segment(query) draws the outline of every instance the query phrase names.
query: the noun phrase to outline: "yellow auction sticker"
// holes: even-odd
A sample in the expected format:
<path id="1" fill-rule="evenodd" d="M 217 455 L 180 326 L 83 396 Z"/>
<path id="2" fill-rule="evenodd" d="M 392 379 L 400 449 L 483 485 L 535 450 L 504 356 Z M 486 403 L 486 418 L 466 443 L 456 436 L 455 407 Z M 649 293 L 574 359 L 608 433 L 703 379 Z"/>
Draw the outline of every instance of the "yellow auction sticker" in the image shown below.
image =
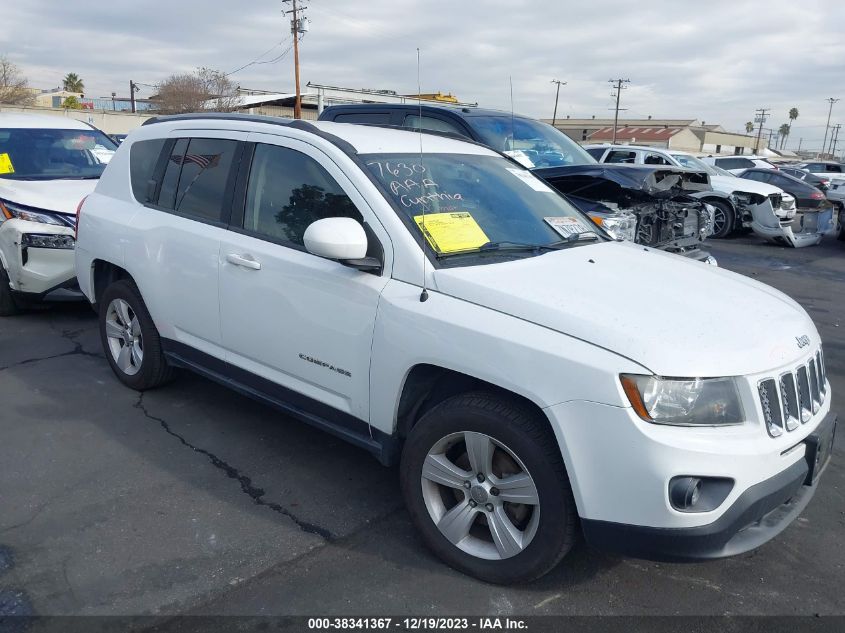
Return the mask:
<path id="1" fill-rule="evenodd" d="M 14 173 L 14 168 L 8 153 L 0 153 L 0 174 L 7 174 Z"/>
<path id="2" fill-rule="evenodd" d="M 469 212 L 446 212 L 414 216 L 414 220 L 431 246 L 437 253 L 445 254 L 476 249 L 489 242 L 489 239 Z"/>

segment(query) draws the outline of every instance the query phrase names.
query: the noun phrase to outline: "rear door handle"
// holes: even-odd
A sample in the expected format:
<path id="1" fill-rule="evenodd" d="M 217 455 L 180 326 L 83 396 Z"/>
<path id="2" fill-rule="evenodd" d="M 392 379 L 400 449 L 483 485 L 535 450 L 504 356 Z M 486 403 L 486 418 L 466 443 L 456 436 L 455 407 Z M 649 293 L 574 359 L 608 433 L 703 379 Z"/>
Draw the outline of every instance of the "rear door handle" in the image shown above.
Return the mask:
<path id="1" fill-rule="evenodd" d="M 226 261 L 232 264 L 253 270 L 261 270 L 261 264 L 249 255 L 242 255 L 231 253 L 226 255 Z"/>

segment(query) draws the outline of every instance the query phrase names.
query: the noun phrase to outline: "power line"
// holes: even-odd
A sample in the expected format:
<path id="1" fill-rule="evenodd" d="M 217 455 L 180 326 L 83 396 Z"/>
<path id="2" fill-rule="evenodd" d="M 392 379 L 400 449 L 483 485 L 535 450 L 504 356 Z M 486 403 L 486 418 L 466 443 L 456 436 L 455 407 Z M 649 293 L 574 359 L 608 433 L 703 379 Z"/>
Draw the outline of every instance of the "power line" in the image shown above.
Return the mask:
<path id="1" fill-rule="evenodd" d="M 292 36 L 288 36 L 256 58 L 252 61 L 223 75 L 227 77 L 247 68 L 254 65 L 271 64 L 280 61 L 290 50 L 290 46 L 278 56 L 276 58 L 269 60 L 261 60 L 266 54 L 282 45 L 292 38 Z"/>

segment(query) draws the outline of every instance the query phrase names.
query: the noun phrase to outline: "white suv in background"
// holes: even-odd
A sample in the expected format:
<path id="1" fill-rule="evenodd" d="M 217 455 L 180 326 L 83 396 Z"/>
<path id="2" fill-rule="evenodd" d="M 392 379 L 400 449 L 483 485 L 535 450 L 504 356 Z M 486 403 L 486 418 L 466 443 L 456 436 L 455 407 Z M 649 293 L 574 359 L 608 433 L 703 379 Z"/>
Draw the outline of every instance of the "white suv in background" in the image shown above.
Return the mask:
<path id="1" fill-rule="evenodd" d="M 710 156 L 702 157 L 701 160 L 706 163 L 718 167 L 734 174 L 738 174 L 747 169 L 754 168 L 777 169 L 775 165 L 763 157 L 753 156 L 738 156 Z"/>
<path id="2" fill-rule="evenodd" d="M 636 164 L 669 165 L 707 172 L 713 191 L 696 194 L 698 198 L 712 205 L 715 209 L 713 238 L 724 238 L 740 227 L 752 228 L 758 235 L 767 239 L 781 238 L 793 244 L 795 240 L 790 227 L 796 214 L 796 198 L 777 187 L 740 178 L 725 170 L 705 162 L 689 152 L 646 146 L 601 144 L 584 146 L 585 150 L 600 162 Z"/>
<path id="3" fill-rule="evenodd" d="M 189 115 L 151 120 L 125 140 L 80 212 L 76 260 L 80 288 L 98 310 L 105 355 L 119 381 L 141 391 L 166 382 L 172 367 L 187 367 L 371 451 L 385 464 L 399 462 L 404 501 L 425 542 L 450 565 L 488 581 L 503 583 L 533 579 L 552 569 L 571 548 L 578 528 L 593 545 L 637 555 L 703 559 L 741 553 L 770 540 L 799 515 L 815 491 L 831 451 L 835 422 L 818 331 L 804 310 L 781 292 L 742 276 L 632 243 L 616 241 L 532 173 L 490 148 L 444 136 L 356 125 L 231 115 Z M 630 270 L 649 284 L 619 283 Z M 736 327 L 749 314 L 756 315 L 754 329 Z"/>
<path id="4" fill-rule="evenodd" d="M 0 317 L 14 314 L 33 301 L 71 296 L 76 286 L 73 252 L 76 211 L 82 199 L 92 191 L 116 147 L 113 141 L 101 132 L 84 123 L 68 118 L 44 115 L 0 113 Z"/>

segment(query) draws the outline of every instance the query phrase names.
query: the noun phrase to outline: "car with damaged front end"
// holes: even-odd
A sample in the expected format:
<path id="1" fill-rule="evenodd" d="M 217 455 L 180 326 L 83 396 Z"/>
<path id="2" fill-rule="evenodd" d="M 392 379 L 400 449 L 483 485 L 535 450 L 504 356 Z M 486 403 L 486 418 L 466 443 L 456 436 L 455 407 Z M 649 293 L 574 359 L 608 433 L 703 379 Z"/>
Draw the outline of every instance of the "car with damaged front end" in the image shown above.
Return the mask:
<path id="1" fill-rule="evenodd" d="M 483 144 L 511 158 L 529 169 L 560 192 L 572 196 L 572 202 L 616 237 L 713 264 L 717 261 L 700 246 L 713 230 L 714 209 L 698 199 L 702 192 L 709 190 L 706 174 L 693 175 L 684 170 L 663 166 L 645 166 L 631 170 L 628 165 L 597 165 L 596 160 L 579 145 L 555 127 L 540 121 L 508 112 L 471 107 L 454 107 L 422 104 L 356 104 L 327 107 L 320 116 L 320 120 L 421 130 L 464 137 Z"/>
<path id="2" fill-rule="evenodd" d="M 41 300 L 81 299 L 76 282 L 73 252 L 77 208 L 83 198 L 91 193 L 117 146 L 108 136 L 86 124 L 69 118 L 43 115 L 0 113 L 0 316 L 9 316 Z"/>

